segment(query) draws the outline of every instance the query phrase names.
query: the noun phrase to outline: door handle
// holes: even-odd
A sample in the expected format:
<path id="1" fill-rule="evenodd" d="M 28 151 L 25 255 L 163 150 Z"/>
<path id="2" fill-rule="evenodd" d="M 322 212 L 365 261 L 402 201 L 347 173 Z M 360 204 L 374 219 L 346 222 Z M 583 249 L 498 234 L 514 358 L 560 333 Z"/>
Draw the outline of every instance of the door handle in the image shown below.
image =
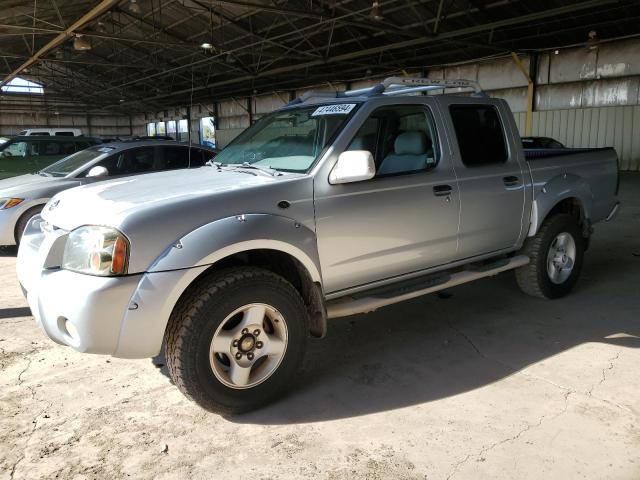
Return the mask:
<path id="1" fill-rule="evenodd" d="M 433 192 L 435 196 L 446 196 L 450 195 L 452 191 L 452 187 L 449 185 L 437 185 L 433 187 Z"/>
<path id="2" fill-rule="evenodd" d="M 507 176 L 503 177 L 504 186 L 515 186 L 519 184 L 519 178 L 516 176 Z"/>

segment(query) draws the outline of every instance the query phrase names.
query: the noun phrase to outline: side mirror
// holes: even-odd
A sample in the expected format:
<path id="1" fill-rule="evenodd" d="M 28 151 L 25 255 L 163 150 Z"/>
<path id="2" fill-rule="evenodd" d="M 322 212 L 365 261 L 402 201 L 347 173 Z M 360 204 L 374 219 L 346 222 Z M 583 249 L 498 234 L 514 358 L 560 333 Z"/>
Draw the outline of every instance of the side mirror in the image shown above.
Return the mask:
<path id="1" fill-rule="evenodd" d="M 371 179 L 375 176 L 376 170 L 375 163 L 371 152 L 365 150 L 343 151 L 339 157 L 329 176 L 329 182 L 332 184 L 337 184 L 352 183 Z"/>
<path id="2" fill-rule="evenodd" d="M 94 167 L 90 169 L 86 176 L 87 177 L 99 177 L 108 176 L 109 174 L 108 170 L 103 166 L 94 166 Z"/>

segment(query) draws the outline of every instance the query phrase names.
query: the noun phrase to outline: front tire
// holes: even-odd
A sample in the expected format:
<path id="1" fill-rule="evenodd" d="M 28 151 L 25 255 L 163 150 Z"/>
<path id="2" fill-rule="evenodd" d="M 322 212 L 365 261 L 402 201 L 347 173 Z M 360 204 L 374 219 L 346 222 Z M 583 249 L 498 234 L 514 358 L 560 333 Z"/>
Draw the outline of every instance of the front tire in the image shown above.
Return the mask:
<path id="1" fill-rule="evenodd" d="M 299 292 L 285 279 L 269 271 L 251 267 L 241 267 L 223 271 L 204 279 L 182 298 L 172 313 L 165 335 L 166 361 L 171 378 L 183 394 L 207 410 L 218 413 L 240 413 L 263 406 L 281 394 L 292 381 L 303 359 L 306 343 L 307 312 Z"/>
<path id="2" fill-rule="evenodd" d="M 550 299 L 559 298 L 568 294 L 576 284 L 582 267 L 584 254 L 585 242 L 578 224 L 573 216 L 566 214 L 556 214 L 545 221 L 536 235 L 527 239 L 521 252 L 530 257 L 530 263 L 515 270 L 517 282 L 521 290 L 528 295 Z"/>

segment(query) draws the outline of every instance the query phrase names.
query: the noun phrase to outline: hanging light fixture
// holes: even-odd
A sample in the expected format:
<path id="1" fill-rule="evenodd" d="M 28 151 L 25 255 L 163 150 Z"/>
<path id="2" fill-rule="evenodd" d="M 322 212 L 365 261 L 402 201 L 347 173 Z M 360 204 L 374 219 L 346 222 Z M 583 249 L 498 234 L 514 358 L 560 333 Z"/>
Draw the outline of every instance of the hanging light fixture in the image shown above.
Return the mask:
<path id="1" fill-rule="evenodd" d="M 96 31 L 98 31 L 100 33 L 106 33 L 106 28 L 105 24 L 101 21 L 98 21 L 96 25 Z"/>
<path id="2" fill-rule="evenodd" d="M 136 14 L 140 14 L 142 10 L 140 6 L 137 2 L 137 0 L 130 0 L 128 7 L 128 9 L 131 13 Z"/>
<path id="3" fill-rule="evenodd" d="M 200 45 L 200 46 L 202 49 L 208 51 L 213 49 L 213 45 L 211 43 L 205 42 Z"/>
<path id="4" fill-rule="evenodd" d="M 80 34 L 76 34 L 73 41 L 73 46 L 75 50 L 80 51 L 86 51 L 91 50 L 92 47 L 90 43 Z"/>
<path id="5" fill-rule="evenodd" d="M 378 0 L 373 0 L 371 12 L 370 11 L 369 17 L 371 20 L 378 21 L 382 21 L 384 18 L 381 12 L 381 8 L 380 3 Z"/>
<path id="6" fill-rule="evenodd" d="M 588 50 L 597 50 L 599 41 L 596 30 L 592 30 L 588 32 L 588 39 L 585 45 Z"/>

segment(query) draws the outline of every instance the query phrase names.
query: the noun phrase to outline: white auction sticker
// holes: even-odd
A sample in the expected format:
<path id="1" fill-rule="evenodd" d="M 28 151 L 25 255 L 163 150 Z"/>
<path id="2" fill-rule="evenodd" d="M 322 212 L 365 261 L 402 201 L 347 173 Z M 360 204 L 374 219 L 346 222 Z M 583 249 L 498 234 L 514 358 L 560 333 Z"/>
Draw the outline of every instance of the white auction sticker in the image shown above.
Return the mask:
<path id="1" fill-rule="evenodd" d="M 350 113 L 355 106 L 355 104 L 335 104 L 333 105 L 327 105 L 319 107 L 313 112 L 312 116 L 330 115 L 341 114 L 346 114 Z"/>

